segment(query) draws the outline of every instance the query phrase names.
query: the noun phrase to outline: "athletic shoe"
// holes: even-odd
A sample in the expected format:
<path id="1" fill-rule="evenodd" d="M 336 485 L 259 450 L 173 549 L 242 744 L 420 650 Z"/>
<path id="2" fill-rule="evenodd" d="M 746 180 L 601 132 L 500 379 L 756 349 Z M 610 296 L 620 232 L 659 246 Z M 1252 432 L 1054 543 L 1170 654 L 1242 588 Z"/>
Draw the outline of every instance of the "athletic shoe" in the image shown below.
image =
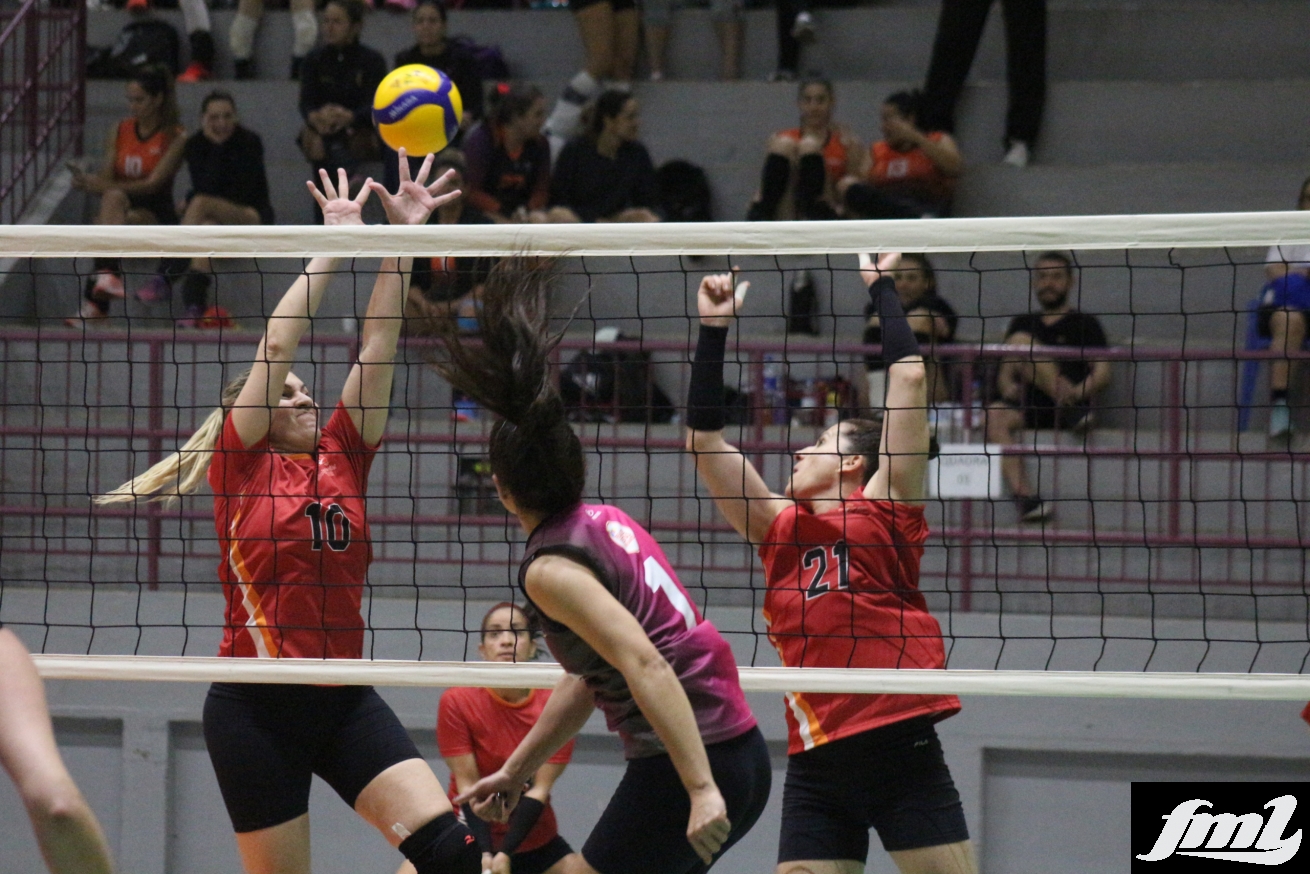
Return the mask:
<path id="1" fill-rule="evenodd" d="M 150 0 L 127 0 L 125 8 L 128 12 L 139 13 L 148 11 L 151 7 Z"/>
<path id="2" fill-rule="evenodd" d="M 83 299 L 80 306 L 78 313 L 65 319 L 65 324 L 70 327 L 83 327 L 88 324 L 108 318 L 107 312 L 101 309 L 94 301 Z"/>
<path id="3" fill-rule="evenodd" d="M 1270 407 L 1269 430 L 1269 437 L 1273 440 L 1283 440 L 1292 438 L 1293 429 L 1289 407 L 1286 402 L 1276 402 Z"/>
<path id="4" fill-rule="evenodd" d="M 1030 160 L 1030 153 L 1028 145 L 1022 141 L 1014 141 L 1010 146 L 1003 160 L 1003 163 L 1021 169 L 1026 168 Z"/>
<path id="5" fill-rule="evenodd" d="M 195 305 L 187 307 L 185 316 L 176 321 L 176 327 L 180 329 L 195 329 L 200 328 L 206 313 L 204 306 Z"/>
<path id="6" fill-rule="evenodd" d="M 256 73 L 253 59 L 239 59 L 234 61 L 234 71 L 236 80 L 252 80 L 256 78 Z"/>
<path id="7" fill-rule="evenodd" d="M 769 75 L 767 81 L 771 83 L 789 83 L 797 80 L 797 75 L 796 71 L 787 69 L 780 69 Z"/>
<path id="8" fill-rule="evenodd" d="M 1025 523 L 1039 523 L 1049 520 L 1054 514 L 1054 508 L 1045 503 L 1039 496 L 1020 496 L 1015 499 L 1021 521 Z"/>
<path id="9" fill-rule="evenodd" d="M 234 328 L 234 323 L 228 311 L 222 307 L 211 305 L 203 311 L 202 315 L 196 321 L 195 327 L 202 330 L 222 330 Z"/>
<path id="10" fill-rule="evenodd" d="M 193 83 L 208 80 L 213 77 L 210 68 L 206 65 L 198 61 L 193 60 L 182 73 L 177 76 L 177 82 L 182 83 Z"/>
<path id="11" fill-rule="evenodd" d="M 791 31 L 791 36 L 799 42 L 804 43 L 808 43 L 813 41 L 815 37 L 815 28 L 813 18 L 810 12 L 806 11 L 801 11 L 796 16 Z"/>
<path id="12" fill-rule="evenodd" d="M 146 283 L 135 291 L 136 300 L 146 303 L 151 303 L 171 300 L 172 294 L 172 285 L 163 275 L 155 274 Z"/>
<path id="13" fill-rule="evenodd" d="M 389 11 L 398 12 L 408 12 L 414 10 L 417 4 L 416 0 L 385 0 L 383 7 Z"/>
<path id="14" fill-rule="evenodd" d="M 109 270 L 101 270 L 96 273 L 94 282 L 89 290 L 90 295 L 96 297 L 122 299 L 126 297 L 126 291 L 121 275 Z"/>
<path id="15" fill-rule="evenodd" d="M 1095 413 L 1090 409 L 1083 409 L 1080 414 L 1066 425 L 1065 430 L 1073 434 L 1083 436 L 1091 432 L 1095 427 L 1097 423 Z"/>

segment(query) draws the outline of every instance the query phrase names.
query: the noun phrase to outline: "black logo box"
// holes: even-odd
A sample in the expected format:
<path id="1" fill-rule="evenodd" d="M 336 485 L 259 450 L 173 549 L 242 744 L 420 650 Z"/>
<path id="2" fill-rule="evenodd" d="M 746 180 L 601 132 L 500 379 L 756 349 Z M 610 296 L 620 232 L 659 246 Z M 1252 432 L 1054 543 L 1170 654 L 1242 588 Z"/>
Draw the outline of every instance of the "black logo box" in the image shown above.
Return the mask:
<path id="1" fill-rule="evenodd" d="M 1310 871 L 1310 782 L 1136 782 L 1131 785 L 1131 874 L 1169 874 L 1173 872 L 1211 872 Z M 1232 827 L 1225 825 L 1217 831 L 1212 825 L 1199 848 L 1176 847 L 1166 855 L 1175 841 L 1187 840 L 1182 818 L 1186 817 L 1190 826 L 1191 812 L 1213 816 L 1228 814 L 1240 818 L 1237 831 L 1224 847 L 1208 847 Z M 1258 824 L 1248 814 L 1256 814 L 1262 819 L 1257 844 L 1265 845 L 1278 840 L 1285 849 L 1295 843 L 1294 837 L 1300 831 L 1299 846 L 1290 859 L 1270 866 L 1271 855 L 1263 855 L 1257 846 L 1234 847 L 1247 842 L 1241 839 L 1244 822 L 1248 841 Z M 1295 807 L 1279 835 L 1271 833 L 1292 805 L 1288 800 L 1269 807 L 1271 801 L 1288 796 L 1295 800 Z M 1182 855 L 1196 851 L 1233 853 L 1240 858 L 1228 859 Z M 1197 800 L 1207 801 L 1208 807 L 1189 803 Z M 1155 856 L 1154 860 L 1139 858 Z"/>

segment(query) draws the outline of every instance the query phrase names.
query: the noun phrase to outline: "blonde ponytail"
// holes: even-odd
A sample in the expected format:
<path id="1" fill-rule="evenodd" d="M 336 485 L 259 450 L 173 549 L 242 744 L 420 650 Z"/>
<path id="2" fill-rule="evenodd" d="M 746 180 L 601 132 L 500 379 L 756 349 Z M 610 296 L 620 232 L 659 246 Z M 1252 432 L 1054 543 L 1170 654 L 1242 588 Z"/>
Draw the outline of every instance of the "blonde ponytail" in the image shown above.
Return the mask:
<path id="1" fill-rule="evenodd" d="M 225 387 L 221 405 L 212 411 L 179 451 L 160 461 L 138 476 L 105 494 L 93 497 L 94 503 L 101 506 L 120 503 L 147 502 L 169 502 L 195 491 L 205 478 L 228 411 L 235 402 L 251 373 L 248 369 Z"/>

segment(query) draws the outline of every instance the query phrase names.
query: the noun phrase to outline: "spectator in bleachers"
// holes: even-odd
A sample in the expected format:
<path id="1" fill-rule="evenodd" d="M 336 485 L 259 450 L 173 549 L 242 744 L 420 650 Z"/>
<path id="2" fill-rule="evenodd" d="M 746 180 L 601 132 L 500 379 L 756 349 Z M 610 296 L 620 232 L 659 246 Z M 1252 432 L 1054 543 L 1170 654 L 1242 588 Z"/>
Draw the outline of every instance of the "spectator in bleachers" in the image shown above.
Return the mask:
<path id="1" fill-rule="evenodd" d="M 490 98 L 486 119 L 465 137 L 464 150 L 468 169 L 465 177 L 464 198 L 495 222 L 541 220 L 549 199 L 551 162 L 549 145 L 541 132 L 545 117 L 545 101 L 540 91 L 533 86 L 522 84 L 510 85 L 497 86 Z"/>
<path id="2" fill-rule="evenodd" d="M 234 98 L 228 92 L 217 90 L 209 93 L 201 103 L 201 129 L 186 140 L 184 152 L 192 187 L 181 220 L 182 225 L 249 225 L 272 224 L 274 219 L 264 161 L 263 143 L 259 135 L 240 125 Z M 227 317 L 219 308 L 209 306 L 208 293 L 212 278 L 210 258 L 193 257 L 182 277 L 182 299 L 186 313 L 178 326 L 199 328 L 225 326 Z M 153 281 L 158 300 L 171 296 L 170 282 L 162 274 Z"/>
<path id="3" fill-rule="evenodd" d="M 405 311 L 406 329 L 411 336 L 430 333 L 430 320 L 454 318 L 463 326 L 475 331 L 481 291 L 494 261 L 490 257 L 414 257 Z M 440 206 L 434 213 L 428 224 L 455 225 L 489 225 L 492 221 L 468 201 L 466 196 Z M 467 168 L 465 157 L 458 149 L 448 148 L 436 157 L 430 175 L 438 178 L 451 169 L 456 174 L 447 182 L 452 189 L 464 190 Z"/>
<path id="4" fill-rule="evenodd" d="M 740 75 L 740 60 L 743 35 L 742 0 L 709 0 L 710 17 L 714 25 L 720 48 L 720 78 L 726 81 L 737 80 Z M 651 81 L 662 81 L 665 77 L 664 63 L 675 0 L 643 0 L 642 20 L 647 62 Z"/>
<path id="5" fill-rule="evenodd" d="M 412 64 L 424 64 L 446 73 L 459 91 L 464 112 L 462 126 L 467 129 L 483 116 L 484 101 L 483 82 L 478 70 L 476 59 L 464 45 L 447 39 L 447 10 L 444 0 L 418 0 L 412 15 L 412 26 L 416 44 L 395 56 L 395 67 Z"/>
<path id="6" fill-rule="evenodd" d="M 1016 445 L 1020 429 L 1058 429 L 1083 434 L 1095 424 L 1091 401 L 1110 384 L 1111 369 L 1108 362 L 1075 358 L 1043 358 L 1032 350 L 1033 345 L 1085 349 L 1108 347 L 1107 337 L 1097 317 L 1077 311 L 1069 301 L 1075 282 L 1073 259 L 1060 252 L 1046 252 L 1036 258 L 1030 284 L 1041 310 L 1013 318 L 1006 332 L 1005 345 L 1016 347 L 1017 356 L 1000 362 L 996 384 L 998 400 L 989 405 L 986 416 L 987 441 L 1007 447 Z M 1015 499 L 1022 522 L 1042 522 L 1053 516 L 1054 506 L 1043 501 L 1029 480 L 1022 457 L 1007 451 L 1001 461 L 1003 475 Z"/>
<path id="7" fill-rule="evenodd" d="M 654 210 L 658 202 L 655 171 L 648 151 L 638 139 L 640 125 L 639 102 L 626 91 L 610 90 L 600 96 L 592 110 L 587 133 L 569 142 L 561 152 L 553 174 L 550 192 L 551 208 L 567 208 L 582 222 L 651 222 L 660 220 Z"/>
<path id="8" fill-rule="evenodd" d="M 377 158 L 381 147 L 372 120 L 372 101 L 377 87 L 388 71 L 383 55 L 360 42 L 366 8 L 364 0 L 329 0 L 322 12 L 323 43 L 305 57 L 301 72 L 299 108 L 305 123 L 298 138 L 299 147 L 312 165 L 314 179 L 323 168 L 334 178 L 339 167 L 352 173 L 359 163 Z M 315 216 L 318 221 L 322 213 L 315 209 Z"/>
<path id="9" fill-rule="evenodd" d="M 1026 168 L 1040 128 L 1046 89 L 1046 0 L 1001 0 L 1006 35 L 1009 96 L 1006 124 L 1004 163 Z M 976 53 L 993 0 L 943 0 L 926 81 L 923 121 L 927 127 L 953 132 L 956 105 Z"/>
<path id="10" fill-rule="evenodd" d="M 796 79 L 800 68 L 800 54 L 802 45 L 814 41 L 815 29 L 811 8 L 811 0 L 776 0 L 777 64 L 775 73 L 770 77 L 771 81 L 792 81 Z"/>
<path id="11" fill-rule="evenodd" d="M 948 214 L 956 182 L 962 168 L 962 157 L 951 134 L 938 130 L 925 131 L 918 126 L 920 93 L 902 91 L 890 95 L 881 106 L 881 129 L 883 138 L 870 147 L 864 178 L 849 177 L 841 184 L 846 216 L 852 218 L 881 219 L 915 218 Z"/>
<path id="12" fill-rule="evenodd" d="M 254 41 L 264 9 L 264 0 L 239 0 L 229 31 L 229 46 L 234 59 L 236 79 L 255 79 L 256 72 L 254 62 Z M 314 13 L 315 0 L 289 0 L 293 33 L 293 38 L 290 63 L 290 79 L 299 80 L 303 61 L 316 44 L 318 37 L 318 23 Z"/>
<path id="13" fill-rule="evenodd" d="M 1267 282 L 1261 293 L 1259 317 L 1259 332 L 1270 339 L 1270 349 L 1284 353 L 1301 351 L 1307 336 L 1307 314 L 1310 310 L 1310 246 L 1300 245 L 1270 246 L 1266 257 L 1265 274 Z M 1293 361 L 1281 357 L 1270 362 L 1270 381 L 1271 401 L 1269 436 L 1275 439 L 1287 439 L 1292 436 L 1293 426 L 1287 398 Z M 1298 210 L 1310 210 L 1310 177 L 1303 182 L 1298 199 Z"/>
<path id="14" fill-rule="evenodd" d="M 799 127 L 777 132 L 769 138 L 760 187 L 748 209 L 747 220 L 826 219 L 835 218 L 840 204 L 837 185 L 846 176 L 861 173 L 862 152 L 860 143 L 845 126 L 833 121 L 835 94 L 832 84 L 823 78 L 810 78 L 800 83 L 798 93 Z"/>
<path id="15" fill-rule="evenodd" d="M 173 74 L 166 68 L 156 65 L 143 68 L 125 83 L 129 115 L 109 131 L 104 160 L 98 172 L 89 174 L 73 169 L 73 187 L 101 198 L 95 223 L 105 225 L 126 225 L 174 224 L 178 221 L 173 200 L 173 182 L 182 162 L 185 137 L 174 93 Z M 121 264 L 118 258 L 96 257 L 93 274 L 86 280 L 79 312 L 65 321 L 72 327 L 107 318 L 111 301 L 126 297 Z"/>
<path id="16" fill-rule="evenodd" d="M 927 399 L 931 405 L 950 401 L 954 398 L 947 368 L 935 355 L 936 345 L 954 343 L 959 318 L 953 307 L 938 294 L 934 268 L 926 254 L 902 254 L 898 267 L 892 273 L 896 289 L 910 327 L 919 343 L 924 358 L 927 381 Z M 870 407 L 881 410 L 885 398 L 886 368 L 881 355 L 865 355 Z M 864 311 L 867 319 L 862 342 L 871 345 L 881 345 L 882 331 L 876 307 L 870 303 Z"/>
<path id="17" fill-rule="evenodd" d="M 569 0 L 584 47 L 586 65 L 571 78 L 561 93 L 544 126 L 553 154 L 557 155 L 564 144 L 581 132 L 579 128 L 583 109 L 606 86 L 628 87 L 633 77 L 638 52 L 640 23 L 636 0 Z"/>

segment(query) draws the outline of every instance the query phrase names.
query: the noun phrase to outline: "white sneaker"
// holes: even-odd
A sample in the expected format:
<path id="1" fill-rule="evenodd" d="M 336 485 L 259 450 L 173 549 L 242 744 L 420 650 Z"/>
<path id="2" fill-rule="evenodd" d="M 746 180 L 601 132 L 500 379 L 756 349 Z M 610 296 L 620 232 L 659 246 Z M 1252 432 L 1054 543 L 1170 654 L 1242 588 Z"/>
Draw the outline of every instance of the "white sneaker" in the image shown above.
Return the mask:
<path id="1" fill-rule="evenodd" d="M 1269 437 L 1273 440 L 1288 440 L 1292 435 L 1293 427 L 1290 414 L 1290 409 L 1286 402 L 1276 402 L 1270 407 L 1269 426 Z"/>
<path id="2" fill-rule="evenodd" d="M 802 11 L 796 15 L 791 32 L 793 38 L 802 43 L 807 43 L 813 41 L 815 37 L 815 29 L 813 17 L 809 11 Z"/>
<path id="3" fill-rule="evenodd" d="M 1028 166 L 1030 159 L 1029 147 L 1024 141 L 1014 141 L 1003 159 L 1003 163 L 1022 169 Z"/>

